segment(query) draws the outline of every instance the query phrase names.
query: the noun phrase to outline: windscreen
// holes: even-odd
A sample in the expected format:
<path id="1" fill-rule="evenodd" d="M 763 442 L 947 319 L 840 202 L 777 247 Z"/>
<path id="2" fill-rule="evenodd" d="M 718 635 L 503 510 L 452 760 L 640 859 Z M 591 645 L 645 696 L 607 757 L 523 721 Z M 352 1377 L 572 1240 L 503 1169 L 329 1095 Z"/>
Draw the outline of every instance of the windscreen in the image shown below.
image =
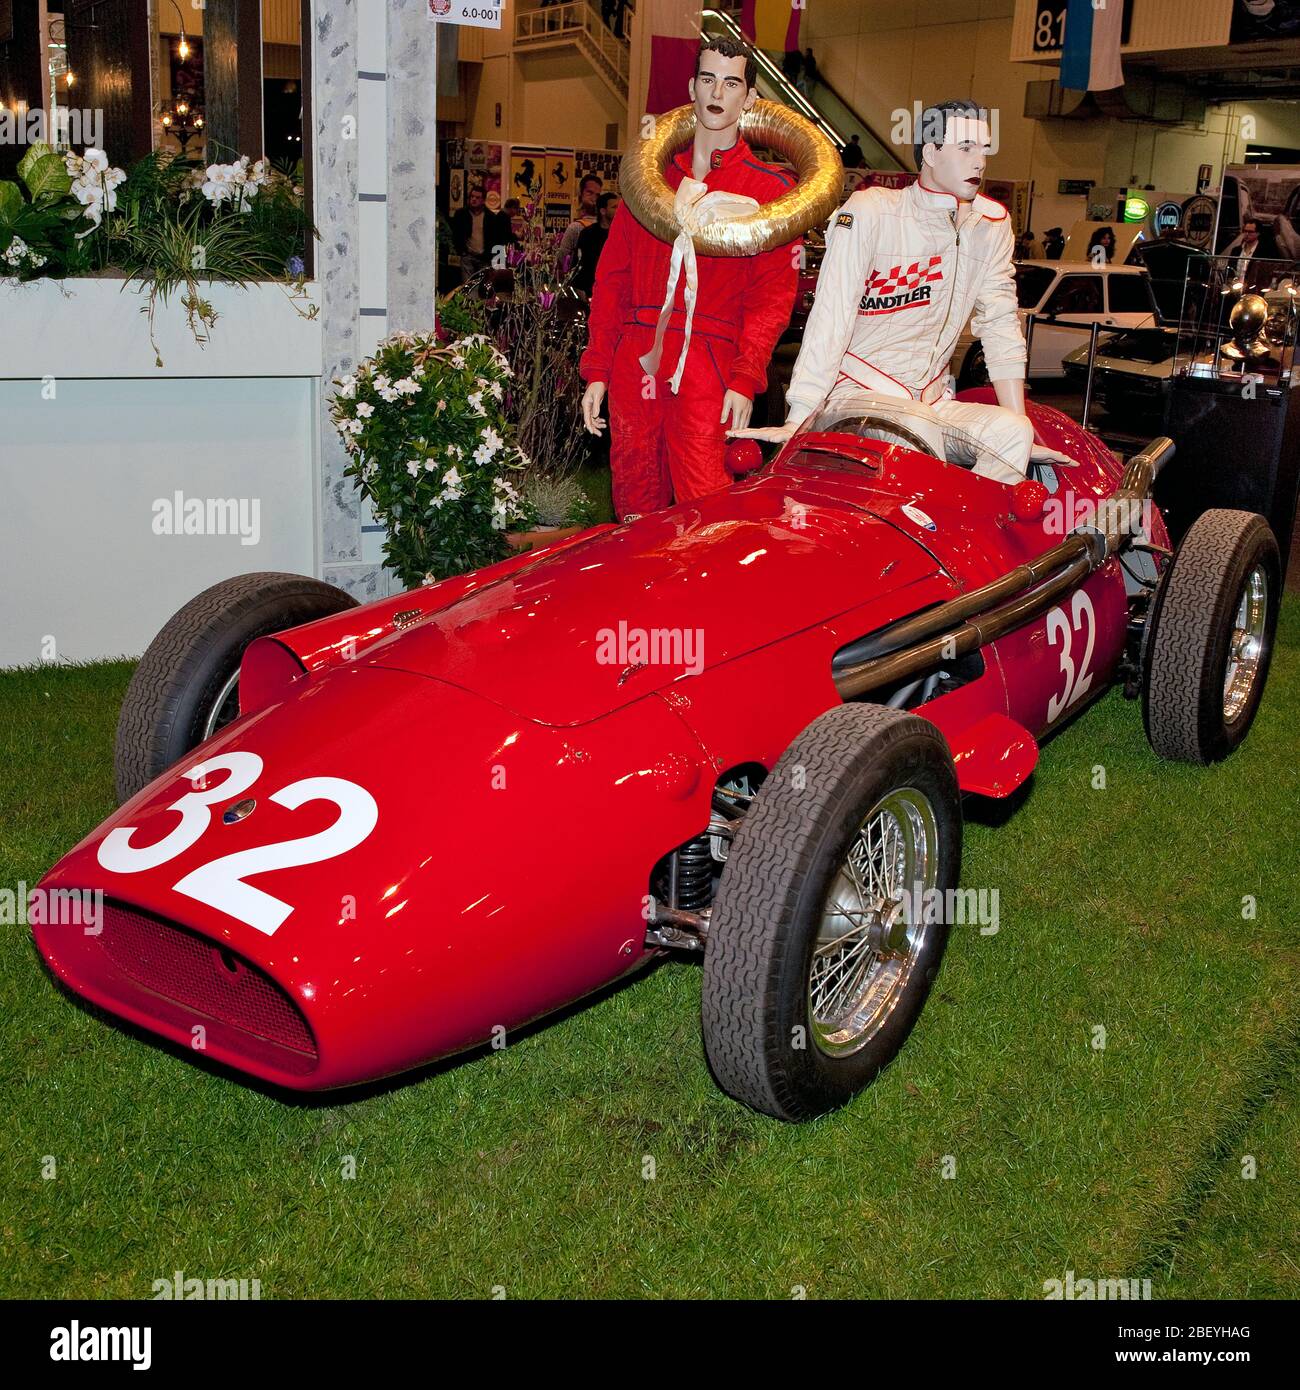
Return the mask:
<path id="1" fill-rule="evenodd" d="M 930 455 L 949 463 L 970 468 L 981 459 L 1007 461 L 1004 456 L 984 442 L 976 432 L 953 424 L 925 405 L 866 392 L 850 395 L 841 391 L 834 394 L 808 416 L 796 432 L 795 439 L 806 433 L 825 431 L 845 434 L 862 439 L 872 439 Z"/>

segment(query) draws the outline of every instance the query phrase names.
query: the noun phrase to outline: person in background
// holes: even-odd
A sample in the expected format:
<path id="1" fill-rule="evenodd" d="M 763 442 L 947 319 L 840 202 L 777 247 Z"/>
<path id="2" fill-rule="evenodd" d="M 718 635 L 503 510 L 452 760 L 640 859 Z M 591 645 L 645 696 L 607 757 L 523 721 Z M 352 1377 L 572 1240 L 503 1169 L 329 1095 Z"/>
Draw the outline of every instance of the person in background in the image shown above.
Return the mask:
<path id="1" fill-rule="evenodd" d="M 598 260 L 608 236 L 610 226 L 621 203 L 617 194 L 612 192 L 602 192 L 597 201 L 597 221 L 591 226 L 584 229 L 579 235 L 576 250 L 578 269 L 571 283 L 589 297 L 592 293 Z"/>
<path id="2" fill-rule="evenodd" d="M 812 48 L 808 47 L 804 52 L 801 77 L 798 83 L 799 89 L 806 98 L 810 98 L 813 85 L 820 80 L 820 74 Z"/>
<path id="3" fill-rule="evenodd" d="M 492 263 L 495 247 L 510 245 L 514 240 L 509 218 L 503 213 L 494 213 L 486 208 L 484 189 L 480 184 L 473 184 L 467 193 L 467 206 L 456 211 L 451 220 L 453 242 L 461 260 L 462 284 Z"/>
<path id="4" fill-rule="evenodd" d="M 503 204 L 503 214 L 509 219 L 513 238 L 517 242 L 522 238 L 525 228 L 525 221 L 522 207 L 518 198 L 511 197 Z"/>
<path id="5" fill-rule="evenodd" d="M 1040 253 L 1034 234 L 1031 230 L 1027 230 L 1019 239 L 1017 250 L 1017 260 L 1032 260 L 1040 258 Z"/>
<path id="6" fill-rule="evenodd" d="M 603 187 L 603 181 L 599 175 L 588 173 L 581 180 L 579 186 L 579 210 L 576 217 L 565 230 L 557 251 L 557 263 L 563 264 L 566 256 L 570 258 L 568 264 L 572 269 L 572 259 L 581 232 L 595 223 L 597 219 L 597 203 Z"/>
<path id="7" fill-rule="evenodd" d="M 785 77 L 793 84 L 797 85 L 802 72 L 803 64 L 803 55 L 796 47 L 785 51 L 782 62 L 782 70 Z"/>
<path id="8" fill-rule="evenodd" d="M 1048 260 L 1059 260 L 1064 250 L 1065 240 L 1063 229 L 1058 226 L 1046 230 L 1044 234 L 1044 258 Z"/>
<path id="9" fill-rule="evenodd" d="M 1243 221 L 1240 234 L 1226 246 L 1222 254 L 1226 257 L 1235 257 L 1231 267 L 1234 278 L 1245 281 L 1250 259 L 1259 254 L 1259 232 L 1257 219 L 1249 217 Z"/>
<path id="10" fill-rule="evenodd" d="M 854 133 L 847 144 L 842 147 L 841 152 L 842 163 L 846 169 L 859 169 L 865 166 L 865 156 L 861 148 L 858 134 Z"/>

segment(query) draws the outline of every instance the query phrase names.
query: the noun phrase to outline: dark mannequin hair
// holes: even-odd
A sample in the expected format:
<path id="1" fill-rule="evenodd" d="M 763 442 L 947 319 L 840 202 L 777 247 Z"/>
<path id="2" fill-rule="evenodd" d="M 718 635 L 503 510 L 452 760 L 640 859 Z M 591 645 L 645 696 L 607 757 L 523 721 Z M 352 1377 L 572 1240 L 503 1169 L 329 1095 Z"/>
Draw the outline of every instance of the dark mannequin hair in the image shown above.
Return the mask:
<path id="1" fill-rule="evenodd" d="M 705 52 L 715 52 L 724 57 L 731 58 L 743 57 L 745 61 L 744 76 L 747 90 L 755 87 L 757 75 L 757 64 L 752 50 L 748 45 L 724 36 L 709 39 L 701 44 L 697 54 L 695 75 L 698 76 L 701 61 Z"/>
<path id="2" fill-rule="evenodd" d="M 923 149 L 926 144 L 941 146 L 944 142 L 948 116 L 962 116 L 980 118 L 981 109 L 969 99 L 951 99 L 923 109 L 919 128 L 915 133 L 914 152 L 916 167 L 919 174 L 923 168 Z"/>

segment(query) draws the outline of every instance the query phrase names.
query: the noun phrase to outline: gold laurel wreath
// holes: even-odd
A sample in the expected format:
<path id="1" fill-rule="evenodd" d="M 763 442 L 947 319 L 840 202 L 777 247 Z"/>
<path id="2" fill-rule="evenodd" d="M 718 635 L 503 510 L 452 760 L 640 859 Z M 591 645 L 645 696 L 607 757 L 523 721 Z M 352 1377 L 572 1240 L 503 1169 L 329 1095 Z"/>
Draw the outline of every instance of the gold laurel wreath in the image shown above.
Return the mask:
<path id="1" fill-rule="evenodd" d="M 828 138 L 803 116 L 778 103 L 760 99 L 741 117 L 740 132 L 748 144 L 777 151 L 794 164 L 799 183 L 753 213 L 704 226 L 691 235 L 697 254 L 713 256 L 751 256 L 786 244 L 827 219 L 843 198 L 843 167 L 839 152 Z M 685 104 L 656 118 L 654 134 L 626 154 L 620 164 L 619 189 L 622 198 L 638 221 L 657 238 L 671 243 L 681 231 L 674 215 L 674 195 L 663 174 L 669 157 L 693 140 L 695 129 L 694 107 Z"/>

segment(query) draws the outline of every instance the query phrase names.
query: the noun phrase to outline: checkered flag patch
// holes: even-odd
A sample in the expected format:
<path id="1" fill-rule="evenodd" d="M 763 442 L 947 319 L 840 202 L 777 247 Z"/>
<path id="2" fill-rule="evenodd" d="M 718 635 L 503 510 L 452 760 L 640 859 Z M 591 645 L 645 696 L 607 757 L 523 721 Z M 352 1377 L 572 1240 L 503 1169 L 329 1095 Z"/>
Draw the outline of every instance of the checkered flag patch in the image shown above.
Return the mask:
<path id="1" fill-rule="evenodd" d="M 942 255 L 931 256 L 925 265 L 918 261 L 906 267 L 894 266 L 887 273 L 873 272 L 866 285 L 867 295 L 886 295 L 917 288 L 924 282 L 932 282 L 942 279 L 942 272 L 939 268 L 942 260 Z"/>

